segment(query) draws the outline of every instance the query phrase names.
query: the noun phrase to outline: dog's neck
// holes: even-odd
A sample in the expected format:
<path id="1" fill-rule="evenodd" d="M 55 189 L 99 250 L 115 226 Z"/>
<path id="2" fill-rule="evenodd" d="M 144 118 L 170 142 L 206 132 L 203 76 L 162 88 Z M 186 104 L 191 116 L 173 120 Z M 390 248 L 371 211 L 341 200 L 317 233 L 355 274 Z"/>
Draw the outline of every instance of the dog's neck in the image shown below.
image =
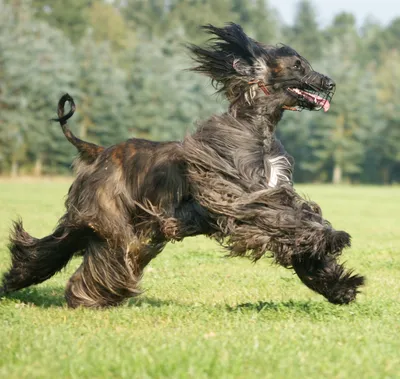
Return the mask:
<path id="1" fill-rule="evenodd" d="M 244 97 L 232 104 L 230 108 L 229 113 L 237 119 L 249 122 L 258 130 L 262 130 L 264 134 L 274 134 L 277 125 L 283 114 L 283 110 L 280 101 L 274 100 L 263 95 L 249 101 Z"/>

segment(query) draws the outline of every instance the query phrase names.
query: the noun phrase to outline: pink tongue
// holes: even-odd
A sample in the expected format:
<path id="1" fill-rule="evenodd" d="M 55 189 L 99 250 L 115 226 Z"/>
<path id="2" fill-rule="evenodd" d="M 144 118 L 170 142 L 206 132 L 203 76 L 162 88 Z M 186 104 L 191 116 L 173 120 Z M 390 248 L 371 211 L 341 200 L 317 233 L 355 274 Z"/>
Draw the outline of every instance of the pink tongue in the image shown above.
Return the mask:
<path id="1" fill-rule="evenodd" d="M 327 100 L 317 95 L 308 93 L 304 91 L 301 91 L 302 95 L 309 100 L 315 103 L 315 104 L 322 105 L 324 112 L 327 112 L 330 108 L 330 102 Z"/>
<path id="2" fill-rule="evenodd" d="M 324 112 L 327 112 L 330 108 L 330 102 L 327 100 L 323 100 L 324 102 L 323 106 Z"/>

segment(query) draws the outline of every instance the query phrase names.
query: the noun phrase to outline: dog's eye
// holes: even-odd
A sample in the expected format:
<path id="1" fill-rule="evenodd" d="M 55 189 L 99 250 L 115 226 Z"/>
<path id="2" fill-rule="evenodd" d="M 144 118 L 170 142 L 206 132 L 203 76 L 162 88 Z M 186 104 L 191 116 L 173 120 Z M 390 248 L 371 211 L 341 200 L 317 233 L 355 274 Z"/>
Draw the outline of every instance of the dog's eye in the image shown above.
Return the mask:
<path id="1" fill-rule="evenodd" d="M 293 68 L 297 70 L 301 68 L 301 61 L 299 60 L 297 60 L 294 65 Z"/>

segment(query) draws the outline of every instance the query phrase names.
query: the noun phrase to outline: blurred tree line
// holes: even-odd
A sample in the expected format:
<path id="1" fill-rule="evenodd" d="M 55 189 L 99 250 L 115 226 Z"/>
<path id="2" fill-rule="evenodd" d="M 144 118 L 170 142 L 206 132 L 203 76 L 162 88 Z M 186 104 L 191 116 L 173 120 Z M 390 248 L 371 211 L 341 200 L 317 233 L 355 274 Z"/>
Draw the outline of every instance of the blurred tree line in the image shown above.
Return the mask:
<path id="1" fill-rule="evenodd" d="M 283 42 L 292 46 L 313 63 L 314 68 L 332 76 L 338 84 L 331 110 L 326 115 L 321 112 L 286 112 L 278 132 L 287 149 L 296 159 L 295 181 L 300 182 L 319 182 L 391 183 L 400 181 L 400 16 L 385 26 L 368 20 L 359 28 L 352 14 L 342 13 L 335 16 L 330 25 L 321 29 L 312 2 L 305 0 L 299 1 L 294 24 L 285 26 L 267 0 L 68 0 L 0 0 L 0 174 L 45 174 L 68 173 L 74 149 L 64 138 L 58 126 L 49 120 L 55 113 L 58 97 L 68 91 L 76 100 L 79 110 L 71 123 L 78 136 L 100 144 L 109 145 L 130 137 L 138 137 L 162 140 L 182 138 L 193 127 L 194 123 L 226 108 L 223 100 L 217 97 L 207 79 L 184 70 L 191 65 L 183 45 L 187 42 L 202 43 L 205 37 L 198 31 L 198 25 L 209 23 L 220 25 L 229 21 L 239 22 L 251 36 L 266 43 Z"/>

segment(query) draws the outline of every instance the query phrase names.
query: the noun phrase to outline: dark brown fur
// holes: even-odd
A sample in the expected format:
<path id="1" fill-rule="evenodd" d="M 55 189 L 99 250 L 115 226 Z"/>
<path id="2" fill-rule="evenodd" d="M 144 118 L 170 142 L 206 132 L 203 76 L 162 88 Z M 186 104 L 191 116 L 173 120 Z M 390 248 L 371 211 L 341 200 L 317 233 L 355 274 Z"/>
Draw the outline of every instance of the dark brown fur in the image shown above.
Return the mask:
<path id="1" fill-rule="evenodd" d="M 42 239 L 34 239 L 23 230 L 21 222 L 16 223 L 10 246 L 12 261 L 11 269 L 4 275 L 2 292 L 7 293 L 44 281 L 65 266 L 74 254 L 83 254 L 83 263 L 67 283 L 66 297 L 69 306 L 99 307 L 116 305 L 140 292 L 138 286 L 144 267 L 161 252 L 167 242 L 202 234 L 216 239 L 225 245 L 232 256 L 248 256 L 256 261 L 268 251 L 278 264 L 294 269 L 303 283 L 333 303 L 341 304 L 353 301 L 364 278 L 346 272 L 336 261 L 343 248 L 350 245 L 350 236 L 345 232 L 336 230 L 324 219 L 317 205 L 300 197 L 292 187 L 293 160 L 275 137 L 275 129 L 285 109 L 301 108 L 314 109 L 321 106 L 293 93 L 291 87 L 326 94 L 325 99 L 330 99 L 334 85 L 331 79 L 314 71 L 307 61 L 290 48 L 265 46 L 247 37 L 238 25 L 231 24 L 223 28 L 205 27 L 216 38 L 206 48 L 190 47 L 198 66 L 194 70 L 209 75 L 231 103 L 229 112 L 213 117 L 199 125 L 195 133 L 186 137 L 182 142 L 154 142 L 134 138 L 106 149 L 77 139 L 68 128 L 66 122 L 74 114 L 75 106 L 70 95 L 64 95 L 59 102 L 58 120 L 67 139 L 78 148 L 79 156 L 75 164 L 76 178 L 70 189 L 66 203 L 66 211 L 54 233 Z M 69 100 L 72 110 L 64 116 L 64 105 Z"/>

